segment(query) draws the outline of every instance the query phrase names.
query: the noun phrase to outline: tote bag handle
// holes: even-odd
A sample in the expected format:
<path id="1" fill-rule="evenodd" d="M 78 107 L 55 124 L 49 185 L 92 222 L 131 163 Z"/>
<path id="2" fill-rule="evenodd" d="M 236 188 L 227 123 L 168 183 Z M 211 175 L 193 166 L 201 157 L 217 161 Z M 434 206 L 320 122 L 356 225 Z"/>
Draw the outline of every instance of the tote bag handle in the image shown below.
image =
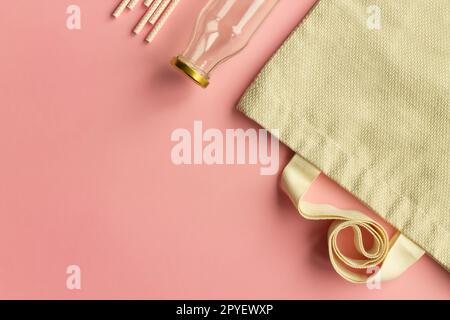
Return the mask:
<path id="1" fill-rule="evenodd" d="M 321 172 L 320 170 L 299 155 L 295 155 L 283 171 L 282 178 L 282 187 L 303 217 L 312 220 L 333 220 L 328 230 L 328 249 L 331 262 L 337 273 L 347 280 L 354 283 L 366 283 L 377 280 L 385 281 L 397 278 L 407 269 L 422 257 L 425 251 L 399 232 L 389 239 L 386 230 L 378 223 L 361 212 L 354 210 L 343 210 L 327 204 L 318 204 L 305 201 L 304 196 Z M 356 249 L 365 259 L 353 259 L 342 253 L 337 244 L 337 239 L 339 232 L 347 228 L 352 228 L 354 235 L 354 243 Z M 369 249 L 364 248 L 362 232 L 364 228 L 373 239 L 373 246 Z M 373 268 L 378 271 L 367 275 L 367 270 Z M 366 274 L 356 272 L 355 269 L 366 269 Z"/>

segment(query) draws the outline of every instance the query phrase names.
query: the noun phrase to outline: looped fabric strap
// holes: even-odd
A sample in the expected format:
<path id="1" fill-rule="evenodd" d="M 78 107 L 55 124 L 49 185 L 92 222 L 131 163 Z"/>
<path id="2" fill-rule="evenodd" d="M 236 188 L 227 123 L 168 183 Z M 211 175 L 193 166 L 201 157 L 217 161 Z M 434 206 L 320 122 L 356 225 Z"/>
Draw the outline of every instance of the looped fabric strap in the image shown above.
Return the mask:
<path id="1" fill-rule="evenodd" d="M 328 231 L 328 245 L 330 260 L 337 273 L 347 280 L 354 283 L 366 283 L 376 278 L 380 281 L 387 281 L 398 277 L 409 267 L 421 258 L 425 252 L 414 243 L 399 232 L 390 240 L 384 228 L 378 223 L 361 212 L 352 210 L 344 210 L 325 204 L 313 204 L 302 199 L 321 171 L 313 165 L 296 154 L 283 171 L 282 186 L 302 216 L 307 219 L 314 220 L 333 220 Z M 337 243 L 338 232 L 350 227 L 354 233 L 354 243 L 356 249 L 365 259 L 355 259 L 345 256 L 340 250 Z M 364 229 L 373 239 L 373 245 L 369 250 L 364 247 L 362 233 Z M 365 274 L 354 271 L 356 269 L 369 269 L 379 267 L 376 273 Z"/>

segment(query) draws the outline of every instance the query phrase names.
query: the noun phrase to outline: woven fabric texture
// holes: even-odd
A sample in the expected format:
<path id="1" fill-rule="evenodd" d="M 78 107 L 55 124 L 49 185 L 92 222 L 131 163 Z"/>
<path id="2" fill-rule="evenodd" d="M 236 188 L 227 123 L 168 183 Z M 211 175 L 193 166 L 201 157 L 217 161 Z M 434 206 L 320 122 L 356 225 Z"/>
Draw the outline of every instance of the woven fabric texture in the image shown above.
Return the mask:
<path id="1" fill-rule="evenodd" d="M 450 267 L 450 0 L 321 0 L 271 59 L 239 102 L 238 109 L 270 131 L 277 128 L 279 139 L 365 203 L 423 249 L 449 271 Z"/>

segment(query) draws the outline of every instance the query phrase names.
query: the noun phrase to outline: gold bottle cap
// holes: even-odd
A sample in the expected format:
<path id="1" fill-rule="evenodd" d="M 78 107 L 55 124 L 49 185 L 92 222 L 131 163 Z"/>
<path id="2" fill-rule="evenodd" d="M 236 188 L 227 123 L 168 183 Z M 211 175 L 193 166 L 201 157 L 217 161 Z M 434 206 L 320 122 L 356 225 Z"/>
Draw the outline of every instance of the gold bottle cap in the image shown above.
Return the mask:
<path id="1" fill-rule="evenodd" d="M 171 62 L 171 64 L 178 68 L 180 70 L 199 85 L 203 88 L 206 88 L 209 84 L 209 78 L 203 74 L 196 70 L 185 62 L 178 56 L 179 57 L 174 57 Z"/>

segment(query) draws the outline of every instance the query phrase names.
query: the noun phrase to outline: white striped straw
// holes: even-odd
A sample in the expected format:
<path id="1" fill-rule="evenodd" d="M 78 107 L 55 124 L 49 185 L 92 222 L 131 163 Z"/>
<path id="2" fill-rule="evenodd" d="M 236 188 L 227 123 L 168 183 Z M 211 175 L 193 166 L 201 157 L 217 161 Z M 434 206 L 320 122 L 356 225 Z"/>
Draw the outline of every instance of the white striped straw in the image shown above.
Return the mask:
<path id="1" fill-rule="evenodd" d="M 130 9 L 134 9 L 140 0 L 131 0 L 129 4 L 128 3 L 128 8 Z"/>
<path id="2" fill-rule="evenodd" d="M 144 0 L 144 5 L 148 7 L 150 6 L 150 4 L 155 0 Z"/>
<path id="3" fill-rule="evenodd" d="M 150 24 L 154 25 L 157 21 L 161 15 L 168 6 L 171 1 L 172 0 L 163 0 L 162 4 L 159 6 L 157 10 L 154 14 L 149 20 Z"/>
<path id="4" fill-rule="evenodd" d="M 131 1 L 129 0 L 122 0 L 122 1 L 115 10 L 112 15 L 116 18 L 118 18 L 125 9 L 128 4 Z"/>
<path id="5" fill-rule="evenodd" d="M 155 0 L 135 27 L 133 31 L 135 34 L 139 34 L 143 29 L 151 17 L 155 12 L 163 0 Z"/>
<path id="6" fill-rule="evenodd" d="M 163 13 L 161 17 L 157 20 L 156 24 L 153 28 L 148 35 L 146 39 L 147 42 L 150 43 L 152 42 L 171 14 L 174 10 L 180 0 L 172 0 L 172 1 L 167 8 Z"/>

